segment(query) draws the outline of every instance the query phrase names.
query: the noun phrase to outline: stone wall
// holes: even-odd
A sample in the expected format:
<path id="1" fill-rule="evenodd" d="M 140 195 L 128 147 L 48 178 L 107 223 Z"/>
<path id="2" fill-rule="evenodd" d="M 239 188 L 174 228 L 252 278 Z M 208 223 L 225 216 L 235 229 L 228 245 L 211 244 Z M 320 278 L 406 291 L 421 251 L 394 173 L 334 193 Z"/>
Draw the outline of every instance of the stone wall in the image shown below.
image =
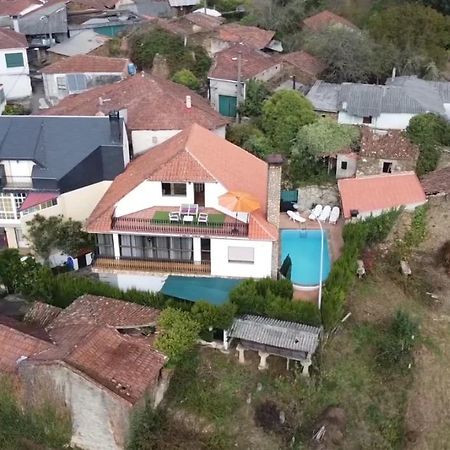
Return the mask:
<path id="1" fill-rule="evenodd" d="M 338 206 L 340 203 L 338 190 L 337 185 L 333 184 L 326 184 L 328 185 L 319 186 L 317 185 L 305 186 L 298 189 L 299 195 L 298 203 L 299 205 L 299 211 L 303 211 L 311 209 L 313 205 L 318 204 L 334 206 Z"/>
<path id="2" fill-rule="evenodd" d="M 395 160 L 393 159 L 384 159 L 361 157 L 358 161 L 356 176 L 372 175 L 383 174 L 383 165 L 385 162 L 392 163 L 392 173 L 400 172 L 405 171 L 414 171 L 416 167 L 416 161 L 412 159 Z"/>

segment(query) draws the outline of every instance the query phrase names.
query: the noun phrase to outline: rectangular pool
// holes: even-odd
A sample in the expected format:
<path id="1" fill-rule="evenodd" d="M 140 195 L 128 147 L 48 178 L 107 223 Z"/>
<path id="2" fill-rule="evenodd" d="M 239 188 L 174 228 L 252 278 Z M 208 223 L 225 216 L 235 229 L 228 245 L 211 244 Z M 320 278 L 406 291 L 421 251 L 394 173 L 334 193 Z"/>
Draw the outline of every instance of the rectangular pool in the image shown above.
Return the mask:
<path id="1" fill-rule="evenodd" d="M 289 255 L 292 261 L 291 280 L 294 285 L 305 287 L 314 287 L 319 285 L 320 277 L 320 262 L 321 230 L 283 230 L 280 232 L 281 246 L 281 259 L 280 264 L 282 264 L 286 257 Z M 323 262 L 322 281 L 326 280 L 329 274 L 331 266 L 328 245 L 328 240 L 326 231 L 324 231 L 323 254 Z"/>

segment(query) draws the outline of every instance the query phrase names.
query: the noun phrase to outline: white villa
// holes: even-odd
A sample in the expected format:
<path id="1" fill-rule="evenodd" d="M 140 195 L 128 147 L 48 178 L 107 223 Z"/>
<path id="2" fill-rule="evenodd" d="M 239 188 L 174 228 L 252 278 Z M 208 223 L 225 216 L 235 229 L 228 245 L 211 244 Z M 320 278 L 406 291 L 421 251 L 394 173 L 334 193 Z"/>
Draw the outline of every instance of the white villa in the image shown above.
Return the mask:
<path id="1" fill-rule="evenodd" d="M 281 157 L 274 155 L 265 162 L 204 128 L 194 124 L 168 140 L 137 157 L 114 181 L 89 218 L 87 224 L 88 232 L 95 233 L 97 244 L 95 270 L 100 274 L 100 278 L 112 281 L 122 289 L 135 288 L 158 290 L 169 273 L 238 278 L 276 276 L 279 256 L 278 241 Z M 248 194 L 258 201 L 260 207 L 252 213 L 235 212 L 221 206 L 219 197 L 231 191 Z"/>

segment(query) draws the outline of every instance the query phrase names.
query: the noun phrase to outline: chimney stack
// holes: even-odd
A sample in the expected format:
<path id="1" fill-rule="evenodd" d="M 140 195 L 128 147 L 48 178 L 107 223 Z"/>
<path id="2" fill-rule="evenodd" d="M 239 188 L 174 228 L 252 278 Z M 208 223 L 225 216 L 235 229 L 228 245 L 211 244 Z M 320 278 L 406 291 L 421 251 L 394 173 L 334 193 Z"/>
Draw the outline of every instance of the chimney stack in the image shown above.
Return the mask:
<path id="1" fill-rule="evenodd" d="M 271 154 L 267 156 L 266 160 L 268 164 L 267 191 L 267 203 L 266 207 L 267 211 L 267 221 L 279 229 L 280 223 L 280 211 L 282 167 L 284 160 L 281 154 Z M 276 279 L 278 275 L 279 257 L 279 241 L 273 242 L 272 255 L 272 265 L 271 274 L 272 278 Z"/>
<path id="2" fill-rule="evenodd" d="M 192 106 L 191 97 L 190 95 L 186 95 L 186 107 L 187 109 L 191 109 Z"/>
<path id="3" fill-rule="evenodd" d="M 119 111 L 112 111 L 108 114 L 110 126 L 110 131 L 112 142 L 116 143 L 120 143 L 121 141 L 121 131 L 120 120 Z"/>

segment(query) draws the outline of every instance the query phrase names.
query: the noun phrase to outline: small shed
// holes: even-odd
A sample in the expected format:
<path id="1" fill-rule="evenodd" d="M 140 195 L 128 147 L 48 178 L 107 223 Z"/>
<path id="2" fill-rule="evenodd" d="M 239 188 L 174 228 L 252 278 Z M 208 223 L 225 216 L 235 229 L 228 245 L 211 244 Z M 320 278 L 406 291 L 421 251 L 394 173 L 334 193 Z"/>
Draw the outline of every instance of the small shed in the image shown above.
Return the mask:
<path id="1" fill-rule="evenodd" d="M 237 347 L 240 362 L 245 363 L 245 350 L 252 350 L 257 351 L 260 357 L 260 361 L 259 368 L 262 370 L 267 368 L 267 356 L 272 355 L 283 357 L 287 359 L 287 367 L 289 367 L 289 361 L 294 360 L 299 361 L 303 368 L 303 374 L 307 376 L 312 357 L 318 347 L 321 334 L 322 328 L 286 321 L 259 316 L 251 315 L 245 315 L 234 320 L 230 328 L 224 335 L 225 345 L 226 349 L 233 339 L 239 340 Z"/>

